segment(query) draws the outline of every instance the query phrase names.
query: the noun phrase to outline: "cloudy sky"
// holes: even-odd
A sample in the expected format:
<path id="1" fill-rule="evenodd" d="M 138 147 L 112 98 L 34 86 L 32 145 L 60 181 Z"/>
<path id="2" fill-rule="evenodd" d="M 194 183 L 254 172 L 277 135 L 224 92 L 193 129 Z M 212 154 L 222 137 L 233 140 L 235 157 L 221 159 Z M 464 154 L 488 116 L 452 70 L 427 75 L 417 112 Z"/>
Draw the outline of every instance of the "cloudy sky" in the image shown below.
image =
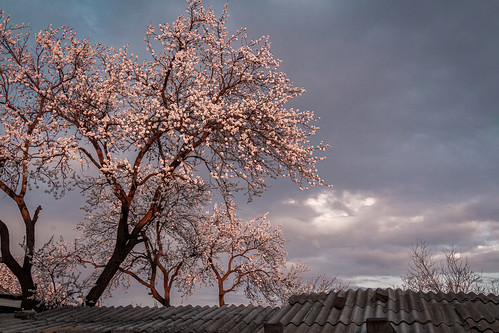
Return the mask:
<path id="1" fill-rule="evenodd" d="M 490 0 L 476 1 L 255 0 L 251 1 L 235 0 L 229 3 L 230 29 L 247 27 L 249 37 L 271 36 L 273 54 L 283 61 L 281 68 L 296 85 L 304 87 L 307 93 L 291 102 L 290 106 L 314 111 L 320 119 L 317 139 L 331 144 L 326 160 L 319 165 L 320 173 L 333 188 L 317 188 L 304 192 L 288 180 L 270 181 L 271 188 L 251 204 L 242 203 L 241 216 L 252 217 L 270 211 L 270 217 L 275 224 L 282 224 L 289 241 L 286 246 L 291 261 L 302 260 L 311 266 L 311 275 L 324 274 L 337 277 L 353 286 L 372 287 L 400 284 L 399 276 L 406 272 L 410 246 L 418 239 L 425 240 L 436 252 L 452 246 L 469 257 L 472 268 L 489 276 L 499 271 L 499 22 L 499 2 Z M 30 22 L 35 32 L 52 24 L 73 26 L 80 37 L 119 47 L 127 43 L 136 54 L 145 55 L 143 38 L 146 25 L 171 22 L 185 11 L 186 3 L 182 0 L 119 1 L 115 0 L 59 1 L 51 0 L 11 1 L 3 0 L 1 6 L 14 22 Z M 44 238 L 55 232 L 69 235 L 82 214 L 75 208 L 83 202 L 77 193 L 55 203 L 48 197 L 35 198 L 45 206 L 38 226 Z M 2 216 L 16 218 L 5 196 L 1 196 Z M 219 13 L 225 1 L 204 1 Z M 117 295 L 113 303 L 137 301 Z M 188 302 L 200 304 L 204 301 L 193 298 Z M 149 304 L 147 299 L 139 303 Z"/>

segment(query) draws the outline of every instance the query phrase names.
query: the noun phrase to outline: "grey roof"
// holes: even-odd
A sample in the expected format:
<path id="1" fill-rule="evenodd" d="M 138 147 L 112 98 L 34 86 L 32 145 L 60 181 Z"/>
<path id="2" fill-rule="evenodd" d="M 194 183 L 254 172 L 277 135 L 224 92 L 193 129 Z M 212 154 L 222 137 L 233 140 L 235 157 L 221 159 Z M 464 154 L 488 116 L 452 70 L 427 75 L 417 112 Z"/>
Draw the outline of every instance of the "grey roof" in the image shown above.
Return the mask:
<path id="1" fill-rule="evenodd" d="M 21 309 L 21 299 L 22 299 L 21 295 L 15 295 L 11 293 L 6 289 L 1 286 L 0 287 L 0 313 L 5 312 L 12 312 L 17 311 Z"/>
<path id="2" fill-rule="evenodd" d="M 412 332 L 499 332 L 499 296 L 468 293 L 450 294 L 436 293 L 426 293 L 410 291 L 386 289 L 359 289 L 327 293 L 302 295 L 296 295 L 290 298 L 289 305 L 285 306 L 274 315 L 269 322 L 274 324 L 279 323 L 284 326 L 284 333 L 315 332 L 367 332 L 366 322 L 370 318 L 386 318 L 397 333 Z"/>
<path id="3" fill-rule="evenodd" d="M 218 307 L 214 306 L 182 306 L 166 308 L 132 307 L 66 307 L 37 313 L 34 319 L 18 319 L 12 314 L 0 314 L 0 332 L 124 332 L 223 332 L 240 333 L 251 332 L 264 333 L 264 323 L 283 325 L 284 333 L 297 332 L 356 332 L 366 333 L 368 318 L 386 318 L 397 333 L 412 332 L 499 332 L 499 296 L 494 295 L 426 293 L 387 289 L 360 289 L 327 293 L 295 295 L 289 300 L 289 304 L 281 308 L 276 308 L 247 305 Z"/>
<path id="4" fill-rule="evenodd" d="M 164 308 L 123 306 L 117 307 L 64 307 L 37 313 L 34 319 L 25 320 L 17 318 L 12 314 L 0 314 L 0 333 L 12 332 L 98 332 L 211 332 L 253 333 L 259 330 L 278 309 L 268 307 L 235 305 L 219 307 L 213 306 L 194 306 L 183 306 Z"/>

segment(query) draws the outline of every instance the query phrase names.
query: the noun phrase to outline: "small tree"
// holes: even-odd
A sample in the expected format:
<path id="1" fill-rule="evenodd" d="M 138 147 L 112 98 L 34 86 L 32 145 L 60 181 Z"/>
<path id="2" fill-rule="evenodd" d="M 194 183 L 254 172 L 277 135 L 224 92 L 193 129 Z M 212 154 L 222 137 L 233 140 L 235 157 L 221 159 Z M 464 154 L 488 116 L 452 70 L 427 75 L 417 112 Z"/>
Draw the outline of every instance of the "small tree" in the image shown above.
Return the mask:
<path id="1" fill-rule="evenodd" d="M 287 259 L 287 253 L 283 250 L 284 238 L 280 227 L 274 227 L 266 219 L 266 215 L 244 222 L 236 217 L 234 204 L 230 202 L 225 208 L 215 206 L 213 217 L 204 224 L 202 267 L 200 276 L 204 275 L 205 283 L 217 285 L 219 303 L 222 307 L 225 303 L 225 295 L 244 286 L 244 292 L 249 301 L 260 302 L 262 298 L 274 304 L 280 293 L 284 276 L 284 271 Z"/>
<path id="2" fill-rule="evenodd" d="M 126 260 L 120 268 L 120 273 L 129 276 L 144 286 L 149 289 L 149 294 L 162 305 L 167 307 L 171 305 L 171 295 L 175 284 L 182 295 L 188 295 L 192 292 L 194 285 L 186 283 L 186 276 L 193 271 L 199 257 L 198 248 L 188 241 L 171 238 L 166 238 L 164 235 L 166 224 L 157 222 L 153 228 L 155 236 L 145 238 L 143 251 L 132 251 L 129 259 Z"/>
<path id="3" fill-rule="evenodd" d="M 132 250 L 125 261 L 120 266 L 118 274 L 114 277 L 112 286 L 128 286 L 131 278 L 146 287 L 153 298 L 164 306 L 170 306 L 172 290 L 175 284 L 183 295 L 189 295 L 195 285 L 187 282 L 192 280 L 192 276 L 201 254 L 201 238 L 197 233 L 196 225 L 204 221 L 203 203 L 208 201 L 209 196 L 205 186 L 190 183 L 180 180 L 170 182 L 163 190 L 167 199 L 163 201 L 155 217 L 147 228 L 142 229 L 140 235 L 142 243 Z M 113 235 L 117 226 L 109 223 L 115 215 L 119 215 L 119 206 L 111 204 L 115 201 L 100 196 L 99 200 L 89 201 L 87 208 L 87 222 L 81 224 L 78 228 L 83 234 L 77 241 L 77 256 L 81 263 L 88 263 L 100 270 L 104 268 L 107 260 L 112 255 L 113 243 Z M 130 213 L 130 220 L 132 224 L 136 224 L 143 213 L 141 209 L 144 204 L 132 205 Z M 150 197 L 146 192 L 142 197 Z M 143 187 L 141 191 L 151 190 Z"/>
<path id="4" fill-rule="evenodd" d="M 74 244 L 69 242 L 64 241 L 61 236 L 57 242 L 53 237 L 36 252 L 33 260 L 34 268 L 34 279 L 37 286 L 37 291 L 35 298 L 40 306 L 44 308 L 52 308 L 64 305 L 82 305 L 84 301 L 84 295 L 94 281 L 91 276 L 86 277 L 82 275 L 81 266 L 79 262 L 74 255 Z"/>
<path id="5" fill-rule="evenodd" d="M 473 271 L 469 266 L 467 257 L 462 257 L 453 249 L 443 252 L 445 259 L 441 261 L 436 261 L 433 254 L 424 241 L 419 241 L 416 245 L 411 248 L 411 261 L 409 264 L 407 275 L 401 277 L 403 284 L 403 288 L 426 292 L 441 292 L 445 293 L 452 292 L 456 293 L 461 292 L 467 293 L 472 291 L 479 292 L 484 289 L 480 286 L 481 274 Z"/>
<path id="6" fill-rule="evenodd" d="M 37 287 L 33 296 L 31 296 L 39 309 L 44 309 L 58 307 L 64 305 L 82 305 L 84 294 L 89 285 L 91 280 L 82 278 L 81 273 L 78 269 L 78 263 L 72 255 L 72 250 L 68 249 L 69 243 L 65 242 L 61 239 L 56 242 L 52 238 L 33 254 L 33 267 L 32 274 L 34 283 Z M 5 264 L 0 264 L 0 285 L 9 292 L 15 295 L 22 294 L 22 290 L 17 278 Z"/>
<path id="7" fill-rule="evenodd" d="M 316 293 L 328 293 L 333 291 L 344 290 L 348 289 L 348 284 L 344 284 L 338 281 L 337 282 L 337 277 L 327 278 L 324 274 L 310 279 L 311 280 L 304 281 L 303 276 L 304 273 L 309 271 L 309 266 L 302 262 L 298 262 L 295 264 L 290 266 L 281 282 L 281 292 L 279 296 L 279 300 L 280 304 L 284 305 L 288 304 L 290 297 L 294 295 Z"/>

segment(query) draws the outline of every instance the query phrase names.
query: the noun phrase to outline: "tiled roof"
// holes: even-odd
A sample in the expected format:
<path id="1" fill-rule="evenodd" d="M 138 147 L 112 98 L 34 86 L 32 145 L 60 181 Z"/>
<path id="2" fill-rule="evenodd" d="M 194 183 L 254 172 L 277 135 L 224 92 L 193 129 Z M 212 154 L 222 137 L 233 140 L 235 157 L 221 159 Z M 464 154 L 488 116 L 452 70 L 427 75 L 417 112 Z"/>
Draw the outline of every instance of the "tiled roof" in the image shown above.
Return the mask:
<path id="1" fill-rule="evenodd" d="M 211 306 L 182 306 L 165 308 L 143 307 L 65 307 L 37 313 L 34 319 L 23 320 L 15 318 L 13 314 L 0 314 L 0 332 L 4 333 L 41 332 L 137 332 L 213 332 L 252 333 L 258 331 L 279 308 L 275 308 L 256 306 L 225 306 L 221 307 Z"/>
<path id="2" fill-rule="evenodd" d="M 367 332 L 367 319 L 372 318 L 386 318 L 397 333 L 412 332 L 499 332 L 499 296 L 470 293 L 466 294 L 462 293 L 456 294 L 431 293 L 386 289 L 360 289 L 327 293 L 302 295 L 296 295 L 290 298 L 289 304 L 277 312 L 269 322 L 274 324 L 281 323 L 284 328 L 284 333 L 317 332 Z"/>
<path id="3" fill-rule="evenodd" d="M 427 293 L 387 289 L 360 289 L 327 293 L 296 295 L 289 300 L 289 304 L 281 308 L 275 308 L 255 306 L 227 306 L 219 307 L 181 306 L 168 308 L 128 307 L 68 307 L 37 313 L 34 319 L 18 319 L 12 314 L 0 314 L 0 332 L 121 332 L 221 332 L 242 333 L 251 332 L 264 333 L 264 323 L 282 325 L 284 333 L 305 332 L 367 333 L 368 322 L 377 322 L 383 319 L 398 333 L 413 332 L 475 332 L 493 333 L 499 331 L 499 296 L 492 295 Z"/>

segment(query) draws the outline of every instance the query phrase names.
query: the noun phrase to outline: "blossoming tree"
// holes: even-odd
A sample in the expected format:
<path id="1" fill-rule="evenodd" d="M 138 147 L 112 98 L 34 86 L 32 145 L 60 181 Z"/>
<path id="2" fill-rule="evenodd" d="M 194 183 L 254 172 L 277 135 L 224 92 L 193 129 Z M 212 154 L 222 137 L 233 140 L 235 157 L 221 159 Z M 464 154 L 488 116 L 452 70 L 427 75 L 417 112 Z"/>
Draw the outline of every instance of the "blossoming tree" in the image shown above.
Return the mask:
<path id="1" fill-rule="evenodd" d="M 317 174 L 315 150 L 325 149 L 325 145 L 313 146 L 308 140 L 316 131 L 313 113 L 289 108 L 285 104 L 304 90 L 294 86 L 279 69 L 279 61 L 271 55 L 268 37 L 249 41 L 244 30 L 229 33 L 226 27 L 227 10 L 218 19 L 212 9 L 204 9 L 201 0 L 189 0 L 187 12 L 170 25 L 148 26 L 145 42 L 151 58 L 141 62 L 125 48 L 116 50 L 78 40 L 71 29 L 47 29 L 36 35 L 34 46 L 30 49 L 25 26 L 12 26 L 6 18 L 1 25 L 1 131 L 0 156 L 1 188 L 18 206 L 26 228 L 26 250 L 22 266 L 10 254 L 9 233 L 6 223 L 0 223 L 2 260 L 20 281 L 26 308 L 34 289 L 31 273 L 36 222 L 41 208 L 31 213 L 25 201 L 28 185 L 44 180 L 49 191 L 60 194 L 65 184 L 60 182 L 66 172 L 74 173 L 73 180 L 86 191 L 90 203 L 104 199 L 120 213 L 109 218 L 108 236 L 113 242 L 95 284 L 86 296 L 86 304 L 94 305 L 126 262 L 128 255 L 140 244 L 147 244 L 147 232 L 167 209 L 173 183 L 182 182 L 192 188 L 209 188 L 227 199 L 234 191 L 245 190 L 249 198 L 264 191 L 267 177 L 289 177 L 303 187 L 324 184 Z M 69 158 L 76 167 L 68 170 Z"/>
<path id="2" fill-rule="evenodd" d="M 272 304 L 279 300 L 279 296 L 285 287 L 284 283 L 287 258 L 287 254 L 284 250 L 284 238 L 280 227 L 275 227 L 266 219 L 266 215 L 245 222 L 237 218 L 234 205 L 230 202 L 227 207 L 215 207 L 215 212 L 209 221 L 203 224 L 203 249 L 202 264 L 198 275 L 207 283 L 217 285 L 219 306 L 225 305 L 225 297 L 227 293 L 234 292 L 243 286 L 246 297 L 253 302 L 260 302 L 262 297 L 267 302 Z"/>
<path id="3" fill-rule="evenodd" d="M 32 278 L 36 287 L 33 291 L 32 298 L 36 304 L 37 309 L 44 309 L 58 307 L 64 305 L 81 305 L 84 297 L 84 292 L 92 282 L 91 277 L 84 277 L 78 269 L 79 263 L 72 255 L 72 250 L 67 247 L 72 245 L 61 238 L 57 241 L 52 237 L 48 242 L 36 250 L 32 258 Z M 21 286 L 17 278 L 5 264 L 0 263 L 0 286 L 12 294 L 17 295 L 22 293 Z"/>
<path id="4" fill-rule="evenodd" d="M 65 133 L 67 128 L 57 118 L 54 111 L 57 105 L 56 95 L 66 88 L 81 72 L 92 56 L 91 48 L 87 41 L 79 41 L 71 30 L 47 28 L 35 36 L 35 41 L 31 43 L 29 25 L 13 25 L 1 10 L 0 13 L 0 188 L 17 206 L 24 228 L 24 254 L 19 263 L 11 252 L 10 235 L 14 221 L 0 221 L 1 260 L 11 271 L 19 282 L 22 293 L 22 308 L 33 309 L 36 289 L 32 276 L 33 256 L 35 249 L 36 227 L 42 206 L 31 207 L 26 200 L 27 195 L 32 189 L 40 187 L 58 197 L 62 195 L 66 187 L 65 176 L 69 169 L 68 162 L 73 138 Z"/>
<path id="5" fill-rule="evenodd" d="M 147 228 L 143 228 L 140 234 L 142 243 L 136 246 L 121 265 L 111 284 L 113 287 L 129 285 L 131 279 L 135 280 L 148 289 L 150 295 L 163 306 L 170 306 L 171 292 L 174 286 L 184 295 L 190 294 L 193 290 L 192 274 L 198 266 L 201 253 L 203 238 L 198 229 L 205 219 L 205 215 L 203 204 L 210 198 L 206 186 L 193 186 L 184 181 L 176 180 L 168 183 L 163 190 L 165 198 L 157 215 Z M 114 204 L 111 193 L 107 193 L 108 197 L 100 197 L 97 201 L 89 203 L 88 207 L 87 222 L 78 226 L 81 235 L 76 242 L 76 256 L 81 262 L 90 264 L 96 268 L 104 268 L 108 258 L 112 255 L 114 235 L 117 225 L 113 220 L 115 216 L 119 216 L 119 205 Z M 140 202 L 131 206 L 130 215 L 131 224 L 137 223 L 144 213 Z M 147 197 L 148 193 L 140 193 L 139 197 Z M 141 191 L 147 191 L 152 189 L 141 187 Z M 103 191 L 101 195 L 107 194 Z"/>
<path id="6" fill-rule="evenodd" d="M 306 264 L 299 262 L 293 265 L 288 265 L 287 254 L 284 250 L 284 237 L 280 227 L 275 227 L 267 220 L 265 215 L 246 222 L 236 216 L 236 206 L 230 198 L 226 198 L 225 205 L 215 206 L 213 215 L 205 211 L 210 195 L 201 188 L 191 188 L 187 183 L 171 182 L 168 195 L 162 210 L 151 224 L 141 232 L 142 243 L 136 246 L 121 265 L 111 284 L 112 287 L 129 285 L 131 278 L 147 288 L 151 296 L 163 306 L 170 306 L 171 291 L 174 285 L 182 295 L 191 295 L 196 286 L 216 286 L 218 293 L 218 302 L 220 306 L 225 305 L 225 295 L 244 289 L 245 296 L 254 303 L 275 305 L 279 303 L 285 304 L 290 296 L 297 293 L 324 292 L 333 289 L 335 278 L 329 280 L 322 276 L 304 283 L 302 274 L 309 270 Z M 113 236 L 117 225 L 108 222 L 119 213 L 119 206 L 112 206 L 113 201 L 108 198 L 100 198 L 91 204 L 91 212 L 87 216 L 88 222 L 79 226 L 83 236 L 77 240 L 77 256 L 81 262 L 88 263 L 97 268 L 104 268 L 113 248 Z M 142 214 L 136 212 L 137 207 L 133 206 L 130 213 L 131 220 Z"/>
<path id="7" fill-rule="evenodd" d="M 324 275 L 315 276 L 308 280 L 304 280 L 303 275 L 310 270 L 308 264 L 301 262 L 297 262 L 288 269 L 280 283 L 280 291 L 279 300 L 282 305 L 288 304 L 290 298 L 294 295 L 317 293 L 328 293 L 332 291 L 347 290 L 349 286 L 349 284 L 338 280 L 336 276 L 330 278 Z"/>
<path id="8" fill-rule="evenodd" d="M 60 115 L 71 126 L 78 141 L 81 161 L 88 169 L 88 178 L 80 178 L 95 197 L 102 191 L 110 191 L 120 212 L 116 224 L 113 249 L 95 285 L 86 296 L 87 304 L 95 304 L 132 250 L 144 240 L 142 233 L 159 216 L 168 197 L 168 184 L 179 179 L 192 183 L 211 186 L 224 196 L 229 196 L 234 190 L 245 189 L 249 197 L 262 192 L 267 177 L 288 177 L 305 187 L 324 183 L 317 174 L 315 150 L 325 147 L 310 144 L 309 137 L 316 132 L 313 113 L 289 108 L 285 104 L 294 97 L 301 95 L 303 90 L 292 85 L 284 73 L 278 71 L 279 62 L 270 54 L 268 37 L 248 41 L 244 30 L 229 34 L 226 27 L 227 11 L 218 19 L 212 10 L 203 8 L 201 0 L 190 0 L 187 12 L 173 23 L 147 29 L 146 40 L 151 59 L 141 62 L 125 48 L 102 56 L 81 80 L 58 96 L 58 100 L 65 108 L 59 109 Z M 131 210 L 140 200 L 141 214 L 131 218 Z"/>

